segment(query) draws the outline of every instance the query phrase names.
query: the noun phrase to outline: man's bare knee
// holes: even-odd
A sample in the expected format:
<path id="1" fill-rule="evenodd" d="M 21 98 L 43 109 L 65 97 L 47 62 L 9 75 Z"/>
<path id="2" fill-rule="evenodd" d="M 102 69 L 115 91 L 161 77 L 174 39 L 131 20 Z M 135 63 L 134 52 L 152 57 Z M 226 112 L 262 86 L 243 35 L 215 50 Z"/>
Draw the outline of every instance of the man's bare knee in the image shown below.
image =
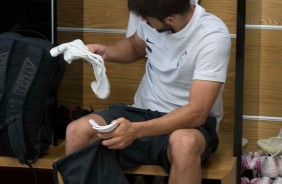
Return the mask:
<path id="1" fill-rule="evenodd" d="M 178 157 L 181 155 L 186 156 L 184 155 L 189 155 L 191 156 L 193 155 L 198 156 L 196 155 L 200 156 L 204 150 L 205 145 L 205 141 L 202 135 L 196 130 L 191 129 L 191 130 L 186 129 L 182 129 L 180 130 L 175 131 L 170 135 L 169 142 L 169 150 L 170 154 L 169 157 L 173 157 L 174 155 Z"/>
<path id="2" fill-rule="evenodd" d="M 93 129 L 89 122 L 89 119 L 97 117 L 97 115 L 89 114 L 91 115 L 88 115 L 73 121 L 67 126 L 66 131 L 66 153 L 68 154 L 78 150 L 95 141 L 99 140 L 99 138 L 97 136 L 97 131 Z M 101 124 L 106 123 L 102 120 L 100 120 Z"/>

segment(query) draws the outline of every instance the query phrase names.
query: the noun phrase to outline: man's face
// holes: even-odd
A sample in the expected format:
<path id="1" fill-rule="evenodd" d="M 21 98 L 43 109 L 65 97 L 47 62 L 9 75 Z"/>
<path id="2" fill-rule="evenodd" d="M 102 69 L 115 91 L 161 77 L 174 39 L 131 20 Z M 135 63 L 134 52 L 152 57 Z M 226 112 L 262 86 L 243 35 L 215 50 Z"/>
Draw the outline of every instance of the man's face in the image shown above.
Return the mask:
<path id="1" fill-rule="evenodd" d="M 158 19 L 150 17 L 142 17 L 143 22 L 144 21 L 146 21 L 147 24 L 158 31 L 160 33 L 168 31 L 173 33 L 175 32 L 171 25 L 166 24 L 166 23 L 161 21 Z"/>

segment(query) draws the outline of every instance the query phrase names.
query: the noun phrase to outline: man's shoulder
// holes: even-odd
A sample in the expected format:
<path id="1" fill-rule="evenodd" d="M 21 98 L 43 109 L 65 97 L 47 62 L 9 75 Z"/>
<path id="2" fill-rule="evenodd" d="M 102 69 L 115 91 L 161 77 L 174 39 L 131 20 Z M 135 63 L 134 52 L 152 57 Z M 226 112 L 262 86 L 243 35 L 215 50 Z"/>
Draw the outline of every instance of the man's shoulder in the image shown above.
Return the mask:
<path id="1" fill-rule="evenodd" d="M 227 26 L 223 20 L 216 15 L 208 12 L 203 12 L 199 19 L 200 19 L 199 22 L 203 28 L 210 31 L 219 30 L 224 33 L 229 34 L 229 31 Z"/>

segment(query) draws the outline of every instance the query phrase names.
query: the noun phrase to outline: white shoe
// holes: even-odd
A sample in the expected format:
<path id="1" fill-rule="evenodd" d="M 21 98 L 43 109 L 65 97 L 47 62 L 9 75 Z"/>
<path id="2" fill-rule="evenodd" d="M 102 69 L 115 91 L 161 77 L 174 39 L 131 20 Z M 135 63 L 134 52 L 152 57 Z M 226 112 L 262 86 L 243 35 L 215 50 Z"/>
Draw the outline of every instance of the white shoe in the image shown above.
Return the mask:
<path id="1" fill-rule="evenodd" d="M 270 178 L 266 177 L 263 177 L 259 178 L 253 178 L 250 183 L 251 184 L 272 184 L 272 180 Z"/>
<path id="2" fill-rule="evenodd" d="M 276 177 L 278 178 L 275 178 L 272 184 L 282 184 L 282 178 L 280 177 Z"/>
<path id="3" fill-rule="evenodd" d="M 261 177 L 256 184 L 272 184 L 272 180 L 268 177 Z"/>
<path id="4" fill-rule="evenodd" d="M 277 137 L 272 137 L 265 139 L 258 140 L 257 143 L 258 147 L 265 151 L 266 152 L 274 156 L 282 152 L 282 129 L 281 129 Z"/>
<path id="5" fill-rule="evenodd" d="M 242 147 L 244 147 L 248 144 L 248 140 L 246 138 L 242 138 Z"/>
<path id="6" fill-rule="evenodd" d="M 261 171 L 261 175 L 265 177 L 274 178 L 278 177 L 278 170 L 274 157 L 270 156 L 266 156 L 263 161 L 262 164 Z"/>

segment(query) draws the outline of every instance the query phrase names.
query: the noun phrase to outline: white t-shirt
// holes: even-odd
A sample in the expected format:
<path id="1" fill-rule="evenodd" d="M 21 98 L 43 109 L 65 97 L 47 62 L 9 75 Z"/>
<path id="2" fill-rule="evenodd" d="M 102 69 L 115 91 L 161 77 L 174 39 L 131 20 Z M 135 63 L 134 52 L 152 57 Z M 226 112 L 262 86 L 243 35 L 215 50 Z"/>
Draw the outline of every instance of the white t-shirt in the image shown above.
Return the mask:
<path id="1" fill-rule="evenodd" d="M 189 91 L 193 80 L 205 80 L 225 83 L 230 51 L 230 36 L 227 27 L 220 19 L 213 15 L 206 12 L 200 5 L 196 4 L 195 10 L 192 18 L 188 24 L 180 31 L 172 34 L 168 32 L 159 33 L 145 22 L 140 20 L 137 31 L 138 36 L 146 42 L 147 46 L 146 50 L 147 56 L 146 71 L 139 86 L 134 98 L 134 106 L 141 108 L 155 110 L 162 112 L 169 112 L 189 103 Z M 222 97 L 223 85 L 212 108 L 209 115 L 217 118 L 218 123 L 223 116 Z"/>

